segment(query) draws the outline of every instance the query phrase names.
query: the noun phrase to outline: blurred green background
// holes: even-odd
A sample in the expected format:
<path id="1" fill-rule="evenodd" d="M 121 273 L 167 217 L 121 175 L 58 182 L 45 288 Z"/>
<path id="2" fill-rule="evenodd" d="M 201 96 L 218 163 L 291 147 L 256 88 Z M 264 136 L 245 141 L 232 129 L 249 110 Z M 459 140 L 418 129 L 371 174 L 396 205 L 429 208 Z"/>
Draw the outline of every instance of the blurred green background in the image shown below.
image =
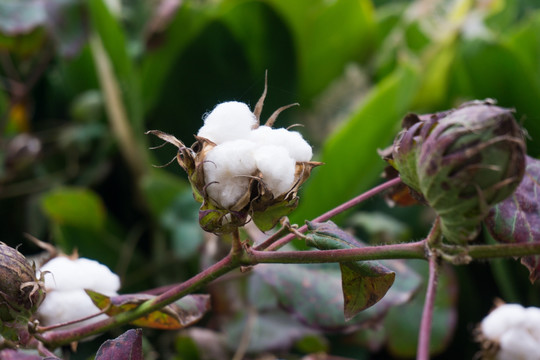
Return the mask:
<path id="1" fill-rule="evenodd" d="M 174 135 L 189 145 L 202 122 L 202 116 L 220 102 L 233 99 L 254 106 L 263 89 L 266 69 L 268 73 L 268 92 L 262 119 L 284 104 L 299 102 L 301 106 L 282 113 L 276 126 L 303 125 L 299 130 L 313 144 L 316 160 L 325 162 L 302 188 L 300 205 L 291 217 L 292 222 L 303 223 L 379 183 L 384 164 L 376 151 L 389 145 L 399 129 L 401 118 L 409 112 L 426 113 L 452 108 L 468 100 L 494 98 L 501 106 L 514 108 L 517 120 L 527 129 L 529 155 L 540 155 L 540 4 L 535 0 L 419 0 L 415 1 L 327 0 L 225 0 L 221 1 L 155 0 L 0 0 L 0 224 L 3 241 L 30 255 L 39 251 L 23 237 L 24 232 L 54 243 L 67 253 L 77 249 L 80 255 L 102 261 L 123 278 L 123 292 L 138 291 L 187 279 L 226 252 L 226 245 L 216 246 L 215 240 L 198 228 L 197 208 L 183 173 L 175 163 L 162 169 L 151 166 L 166 164 L 177 154 L 172 146 L 149 151 L 160 142 L 143 134 L 155 128 Z M 539 287 L 528 284 L 526 270 L 510 259 L 448 270 L 441 292 L 433 348 L 439 359 L 471 358 L 479 346 L 473 342 L 473 327 L 488 311 L 496 297 L 529 305 L 540 305 Z M 421 295 L 409 307 L 360 327 L 332 330 L 296 326 L 269 316 L 263 341 L 251 344 L 246 358 L 258 358 L 267 353 L 292 360 L 317 351 L 357 359 L 414 357 Z M 209 290 L 214 296 L 214 311 L 196 330 L 179 333 L 147 332 L 148 358 L 201 359 L 213 357 L 196 342 L 204 338 L 229 359 L 242 332 L 223 340 L 222 332 L 241 323 L 249 299 L 250 283 L 229 280 Z M 382 200 L 373 200 L 337 220 L 343 226 L 357 230 L 365 242 L 395 242 L 422 238 L 429 227 L 430 213 L 423 208 L 389 209 Z M 72 359 L 91 357 L 96 343 L 88 343 Z M 286 328 L 298 336 L 284 340 L 271 337 Z M 425 272 L 422 264 L 411 264 L 419 274 Z"/>

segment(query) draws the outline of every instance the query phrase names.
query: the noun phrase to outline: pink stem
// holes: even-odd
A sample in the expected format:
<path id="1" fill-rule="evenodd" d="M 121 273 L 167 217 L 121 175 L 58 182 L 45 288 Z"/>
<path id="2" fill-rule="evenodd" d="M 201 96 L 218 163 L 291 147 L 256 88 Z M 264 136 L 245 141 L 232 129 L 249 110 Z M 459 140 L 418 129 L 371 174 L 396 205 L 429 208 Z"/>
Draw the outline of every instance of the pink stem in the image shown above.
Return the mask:
<path id="1" fill-rule="evenodd" d="M 313 222 L 323 222 L 345 211 L 391 187 L 400 183 L 401 179 L 398 177 L 381 184 L 369 190 L 346 202 L 323 214 L 314 219 Z M 284 237 L 273 243 L 269 243 L 266 241 L 255 247 L 255 250 L 274 250 L 283 246 L 295 238 L 295 234 L 292 233 Z M 304 225 L 297 230 L 302 233 L 307 230 L 307 225 Z"/>

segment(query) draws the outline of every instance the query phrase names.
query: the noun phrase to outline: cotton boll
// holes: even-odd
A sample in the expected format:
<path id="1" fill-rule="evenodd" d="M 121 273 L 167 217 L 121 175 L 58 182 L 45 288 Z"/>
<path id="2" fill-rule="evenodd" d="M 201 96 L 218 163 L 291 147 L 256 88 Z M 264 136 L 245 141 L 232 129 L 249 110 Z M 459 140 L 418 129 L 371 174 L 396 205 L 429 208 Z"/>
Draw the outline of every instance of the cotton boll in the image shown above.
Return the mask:
<path id="1" fill-rule="evenodd" d="M 254 153 L 254 157 L 257 165 L 257 167 L 262 174 L 264 184 L 271 190 L 275 197 L 276 197 L 290 190 L 295 180 L 295 172 L 296 162 L 289 154 L 285 148 L 273 145 L 259 147 Z"/>
<path id="2" fill-rule="evenodd" d="M 489 339 L 494 340 L 498 340 L 508 329 L 519 326 L 525 321 L 525 312 L 523 307 L 518 304 L 504 304 L 495 309 L 485 318 L 483 320 L 481 324 L 482 333 Z"/>
<path id="3" fill-rule="evenodd" d="M 58 256 L 42 266 L 40 270 L 45 279 L 45 287 L 49 290 L 64 291 L 80 289 L 91 289 L 106 294 L 111 294 L 116 293 L 120 287 L 120 280 L 118 276 L 110 271 L 107 267 L 94 260 L 84 258 L 72 259 L 62 256 Z"/>
<path id="4" fill-rule="evenodd" d="M 267 126 L 261 126 L 258 128 L 253 130 L 249 135 L 249 139 L 261 146 L 268 145 L 272 145 L 284 147 L 287 151 L 290 157 L 291 157 L 298 162 L 303 162 L 310 161 L 312 157 L 312 147 L 305 141 L 300 133 L 282 128 L 274 129 Z"/>
<path id="5" fill-rule="evenodd" d="M 46 326 L 72 321 L 101 312 L 93 303 L 89 296 L 81 289 L 76 290 L 62 291 L 53 291 L 49 292 L 38 310 L 38 315 L 41 325 Z M 82 322 L 74 324 L 70 326 L 63 327 L 63 329 L 67 329 L 80 326 L 82 324 L 87 324 L 97 322 L 108 317 L 105 315 L 100 315 Z"/>
<path id="6" fill-rule="evenodd" d="M 236 140 L 223 143 L 210 150 L 206 157 L 204 165 L 205 183 L 210 184 L 207 188 L 208 195 L 222 206 L 228 208 L 235 204 L 248 190 L 249 179 L 256 171 L 257 167 L 253 157 L 254 143 L 246 140 Z"/>
<path id="7" fill-rule="evenodd" d="M 513 327 L 515 328 L 508 329 L 501 337 L 499 342 L 500 348 L 496 358 L 499 360 L 536 360 L 540 359 L 540 356 L 538 352 L 540 345 L 525 329 L 518 327 Z"/>
<path id="8" fill-rule="evenodd" d="M 221 144 L 228 141 L 247 138 L 250 132 L 256 123 L 256 117 L 245 103 L 237 102 L 225 102 L 217 105 L 204 119 L 204 126 L 199 131 L 197 135 L 208 139 L 217 144 Z"/>
<path id="9" fill-rule="evenodd" d="M 540 308 L 530 307 L 525 309 L 524 326 L 538 343 L 540 344 Z"/>
<path id="10" fill-rule="evenodd" d="M 73 321 L 100 312 L 83 289 L 89 289 L 110 296 L 116 295 L 120 285 L 119 277 L 113 273 L 105 266 L 94 260 L 84 258 L 74 259 L 62 256 L 54 258 L 41 267 L 39 271 L 43 275 L 47 294 L 37 313 L 42 325 L 46 326 Z M 95 322 L 107 317 L 104 314 L 84 322 L 85 324 Z M 79 323 L 69 327 L 81 326 Z"/>

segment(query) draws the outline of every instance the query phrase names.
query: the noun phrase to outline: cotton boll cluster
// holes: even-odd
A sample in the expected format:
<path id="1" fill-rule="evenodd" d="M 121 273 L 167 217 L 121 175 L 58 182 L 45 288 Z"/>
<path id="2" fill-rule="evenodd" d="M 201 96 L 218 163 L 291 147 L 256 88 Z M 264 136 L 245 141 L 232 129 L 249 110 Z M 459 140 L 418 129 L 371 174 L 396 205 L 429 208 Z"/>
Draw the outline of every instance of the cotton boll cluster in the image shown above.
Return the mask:
<path id="1" fill-rule="evenodd" d="M 95 314 L 100 311 L 92 302 L 84 289 L 89 289 L 110 296 L 116 295 L 120 285 L 120 279 L 105 266 L 94 260 L 84 258 L 74 259 L 59 255 L 43 265 L 39 271 L 44 277 L 44 281 L 47 294 L 37 313 L 42 325 L 47 326 L 71 321 Z M 104 319 L 107 315 L 101 315 L 65 328 L 69 328 L 95 322 Z"/>
<path id="2" fill-rule="evenodd" d="M 209 151 L 204 162 L 205 182 L 207 186 L 206 190 L 212 199 L 225 208 L 232 208 L 248 191 L 248 187 L 252 178 L 259 177 L 267 188 L 276 198 L 290 190 L 295 182 L 296 162 L 310 162 L 312 155 L 312 148 L 302 137 L 300 133 L 281 128 L 276 130 L 268 126 L 257 126 L 257 120 L 246 104 L 235 102 L 227 102 L 218 105 L 211 113 L 206 116 L 204 125 L 199 131 L 197 135 L 213 142 L 217 145 Z"/>
<path id="3" fill-rule="evenodd" d="M 498 345 L 498 351 L 495 357 L 498 360 L 540 360 L 540 308 L 531 307 L 525 308 L 518 304 L 505 304 L 498 307 L 489 314 L 482 322 L 480 327 L 483 339 L 494 343 Z"/>

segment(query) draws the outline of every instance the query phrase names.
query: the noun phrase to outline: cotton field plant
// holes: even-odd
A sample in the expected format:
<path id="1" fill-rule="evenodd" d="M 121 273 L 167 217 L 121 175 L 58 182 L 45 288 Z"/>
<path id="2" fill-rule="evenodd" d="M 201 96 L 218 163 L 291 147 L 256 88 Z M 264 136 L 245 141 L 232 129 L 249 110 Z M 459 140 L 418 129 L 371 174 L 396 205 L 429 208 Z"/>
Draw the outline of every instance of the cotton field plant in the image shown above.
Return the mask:
<path id="1" fill-rule="evenodd" d="M 344 329 L 386 316 L 390 308 L 408 303 L 421 286 L 420 276 L 399 259 L 421 259 L 430 263 L 416 353 L 419 360 L 430 358 L 430 337 L 438 282 L 443 263 L 458 265 L 500 257 L 519 257 L 529 270 L 532 283 L 538 281 L 540 245 L 528 224 L 537 223 L 539 215 L 532 210 L 540 176 L 538 160 L 526 156 L 523 131 L 515 121 L 512 110 L 499 107 L 491 100 L 468 102 L 457 108 L 433 114 L 404 116 L 402 129 L 390 147 L 379 152 L 389 165 L 385 182 L 302 225 L 291 224 L 287 217 L 299 204 L 299 188 L 321 162 L 312 161 L 313 149 L 295 128 L 276 128 L 278 115 L 289 106 L 277 109 L 262 126 L 260 119 L 267 88 L 252 110 L 247 104 L 234 101 L 221 103 L 203 117 L 203 124 L 190 148 L 172 135 L 157 130 L 147 131 L 177 148 L 176 161 L 187 174 L 196 201 L 200 202 L 199 221 L 201 228 L 231 245 L 229 253 L 190 279 L 176 284 L 135 294 L 121 294 L 119 277 L 94 260 L 62 255 L 49 248 L 50 259 L 37 269 L 16 250 L 1 243 L 2 268 L 0 310 L 3 347 L 37 349 L 41 355 L 56 358 L 54 350 L 64 345 L 80 341 L 125 324 L 168 330 L 182 329 L 200 320 L 210 309 L 210 296 L 195 293 L 232 270 L 240 269 L 273 284 L 278 298 L 290 311 L 310 305 L 282 290 L 294 288 L 290 280 L 303 275 L 302 284 L 318 278 L 329 283 L 327 309 L 339 307 L 341 320 L 329 323 Z M 398 206 L 420 204 L 432 209 L 435 215 L 431 231 L 423 240 L 368 246 L 329 220 L 333 217 L 378 194 L 384 194 L 389 203 Z M 481 322 L 477 337 L 485 349 L 479 356 L 497 359 L 537 359 L 539 309 L 510 304 L 499 306 Z M 141 342 L 142 330 L 130 330 L 117 339 L 103 344 L 96 359 L 114 358 L 130 351 L 136 360 L 142 358 Z M 282 264 L 340 263 L 341 284 L 334 285 L 321 270 L 315 278 L 306 268 L 282 278 L 271 273 Z M 483 225 L 499 244 L 480 244 L 475 240 Z M 296 238 L 312 250 L 279 250 Z M 234 356 L 240 360 L 246 353 L 241 348 Z M 262 232 L 253 237 L 253 224 Z M 310 298 L 310 285 L 301 292 Z M 393 284 L 397 276 L 402 283 Z M 323 165 L 316 171 L 326 171 Z"/>

